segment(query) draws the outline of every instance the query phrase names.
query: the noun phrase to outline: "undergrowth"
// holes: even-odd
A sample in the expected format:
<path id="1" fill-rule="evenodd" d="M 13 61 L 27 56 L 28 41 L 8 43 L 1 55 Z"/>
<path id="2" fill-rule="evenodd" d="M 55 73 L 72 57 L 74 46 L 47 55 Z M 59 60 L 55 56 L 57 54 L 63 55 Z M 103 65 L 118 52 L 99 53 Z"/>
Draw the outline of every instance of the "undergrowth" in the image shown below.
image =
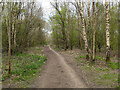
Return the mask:
<path id="1" fill-rule="evenodd" d="M 101 56 L 96 56 L 96 60 L 99 61 L 97 60 L 101 61 L 100 60 L 104 62 L 105 62 L 108 67 L 114 69 L 118 69 L 119 67 L 119 66 L 118 62 L 112 62 L 106 63 L 105 59 L 106 58 L 104 58 Z M 76 57 L 74 58 L 78 61 L 76 62 L 81 62 L 80 59 L 85 59 L 87 57 L 83 55 L 79 55 Z M 111 59 L 113 59 L 112 56 Z"/>
<path id="2" fill-rule="evenodd" d="M 12 67 L 11 72 L 11 78 L 12 82 L 16 82 L 30 80 L 28 79 L 35 78 L 37 73 L 40 72 L 41 69 L 40 68 L 45 62 L 46 61 L 46 57 L 45 56 L 33 55 L 29 53 L 24 53 L 22 54 L 17 54 L 12 57 L 11 62 L 12 65 L 10 66 Z M 7 58 L 3 58 L 3 64 L 4 64 L 2 68 L 3 70 L 3 74 L 1 80 L 4 81 L 8 79 L 8 65 L 6 61 L 7 61 Z"/>
<path id="3" fill-rule="evenodd" d="M 115 62 L 106 63 L 106 67 L 105 67 L 101 65 L 92 64 L 87 62 L 86 63 L 85 56 L 81 55 L 77 55 L 79 56 L 75 57 L 75 59 L 79 66 L 80 65 L 84 70 L 85 71 L 88 73 L 92 73 L 89 75 L 91 75 L 91 79 L 95 81 L 96 81 L 97 84 L 102 85 L 107 87 L 111 87 L 118 88 L 118 83 L 120 80 L 118 78 L 118 70 L 117 72 L 118 68 L 118 64 L 119 63 Z M 102 60 L 104 58 L 100 56 L 95 57 L 98 59 L 96 60 L 100 60 L 104 61 L 104 62 L 106 61 Z"/>

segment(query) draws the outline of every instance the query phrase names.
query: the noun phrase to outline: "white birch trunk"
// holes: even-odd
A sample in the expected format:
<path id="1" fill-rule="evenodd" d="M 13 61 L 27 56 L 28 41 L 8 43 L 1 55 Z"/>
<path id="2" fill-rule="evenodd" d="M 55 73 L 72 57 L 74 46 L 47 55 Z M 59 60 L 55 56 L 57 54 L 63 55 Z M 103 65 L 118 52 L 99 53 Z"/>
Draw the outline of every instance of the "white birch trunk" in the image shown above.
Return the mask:
<path id="1" fill-rule="evenodd" d="M 109 27 L 109 6 L 107 0 L 105 1 L 106 11 L 106 62 L 110 62 L 110 40 Z"/>
<path id="2" fill-rule="evenodd" d="M 89 50 L 87 38 L 85 27 L 85 22 L 83 14 L 83 11 L 81 7 L 81 3 L 80 0 L 79 1 L 80 13 L 82 25 L 83 35 L 83 39 L 85 43 L 85 49 L 87 53 L 86 58 L 87 59 L 89 59 L 90 50 Z"/>

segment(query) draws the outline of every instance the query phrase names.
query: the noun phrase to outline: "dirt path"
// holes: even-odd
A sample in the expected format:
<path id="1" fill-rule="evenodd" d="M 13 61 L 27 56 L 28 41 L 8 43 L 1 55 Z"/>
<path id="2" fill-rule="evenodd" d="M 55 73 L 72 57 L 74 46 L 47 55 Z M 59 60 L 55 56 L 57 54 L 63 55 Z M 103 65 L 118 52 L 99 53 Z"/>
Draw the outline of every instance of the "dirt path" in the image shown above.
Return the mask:
<path id="1" fill-rule="evenodd" d="M 45 66 L 44 66 L 42 71 L 41 71 L 40 75 L 35 81 L 32 85 L 31 87 L 34 88 L 86 88 L 86 85 L 85 84 L 80 77 L 78 77 L 77 73 L 68 65 L 63 56 L 62 56 L 56 52 L 48 46 L 47 46 L 44 48 L 44 52 L 47 57 L 47 61 Z"/>

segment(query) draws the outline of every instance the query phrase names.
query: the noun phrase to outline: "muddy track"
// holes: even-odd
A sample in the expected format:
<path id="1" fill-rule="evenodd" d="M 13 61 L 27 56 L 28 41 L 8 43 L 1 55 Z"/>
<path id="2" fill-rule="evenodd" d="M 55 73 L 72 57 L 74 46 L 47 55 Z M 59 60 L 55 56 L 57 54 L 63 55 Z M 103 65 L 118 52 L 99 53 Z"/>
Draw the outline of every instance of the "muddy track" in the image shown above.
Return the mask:
<path id="1" fill-rule="evenodd" d="M 86 86 L 84 82 L 82 81 L 81 77 L 79 77 L 75 71 L 66 63 L 65 58 L 55 51 L 48 46 L 44 47 L 44 52 L 47 58 L 47 60 L 46 64 L 43 68 L 41 72 L 39 77 L 37 77 L 37 78 L 31 86 L 33 88 L 86 88 Z"/>

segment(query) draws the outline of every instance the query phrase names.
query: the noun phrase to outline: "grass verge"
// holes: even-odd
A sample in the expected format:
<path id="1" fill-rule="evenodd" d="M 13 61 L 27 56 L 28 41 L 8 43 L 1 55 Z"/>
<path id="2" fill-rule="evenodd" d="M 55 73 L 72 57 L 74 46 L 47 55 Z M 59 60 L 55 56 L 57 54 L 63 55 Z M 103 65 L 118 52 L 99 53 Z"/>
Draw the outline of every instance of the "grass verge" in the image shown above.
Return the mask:
<path id="1" fill-rule="evenodd" d="M 29 81 L 33 80 L 37 75 L 37 73 L 39 73 L 41 69 L 40 69 L 43 64 L 45 63 L 46 59 L 47 58 L 43 55 L 42 54 L 38 55 L 35 55 L 41 52 L 40 51 L 42 49 L 38 49 L 38 47 L 35 51 L 35 48 L 33 53 L 35 54 L 32 54 L 29 52 L 21 54 L 17 54 L 13 56 L 12 55 L 11 64 L 12 69 L 11 73 L 12 77 L 11 75 L 11 82 L 10 82 L 12 87 L 16 86 L 19 87 L 29 87 L 29 83 L 30 83 Z M 5 81 L 5 85 L 8 84 L 8 65 L 7 60 L 8 62 L 7 56 L 4 56 L 3 59 L 3 68 L 2 66 L 3 74 L 1 79 L 4 83 Z M 39 51 L 38 53 L 35 52 Z M 4 87 L 4 84 L 3 85 Z"/>
<path id="2" fill-rule="evenodd" d="M 97 65 L 99 64 L 93 64 L 86 62 L 85 57 L 86 56 L 81 55 L 77 55 L 79 56 L 75 57 L 75 59 L 78 64 L 82 69 L 83 70 L 85 71 L 87 76 L 90 78 L 88 78 L 92 83 L 93 81 L 93 86 L 105 88 L 110 88 L 110 87 L 114 88 L 118 87 L 118 80 L 119 82 L 118 77 L 118 63 L 116 62 L 112 62 L 108 64 L 104 64 L 106 65 L 105 66 L 101 64 Z M 97 57 L 97 60 L 102 60 L 102 57 L 98 56 L 100 57 Z M 105 63 L 105 61 L 103 62 Z"/>

